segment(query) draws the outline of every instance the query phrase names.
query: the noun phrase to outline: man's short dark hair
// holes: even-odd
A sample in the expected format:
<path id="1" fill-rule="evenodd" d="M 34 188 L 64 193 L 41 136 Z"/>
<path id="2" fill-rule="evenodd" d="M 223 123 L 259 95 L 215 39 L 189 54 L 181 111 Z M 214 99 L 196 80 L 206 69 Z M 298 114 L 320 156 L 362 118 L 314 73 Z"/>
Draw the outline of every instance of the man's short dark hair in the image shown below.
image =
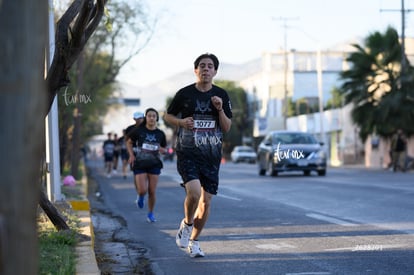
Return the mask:
<path id="1" fill-rule="evenodd" d="M 219 61 L 217 57 L 213 54 L 209 53 L 205 53 L 196 58 L 196 60 L 194 62 L 194 68 L 195 70 L 198 66 L 201 60 L 205 58 L 208 58 L 212 60 L 214 65 L 215 70 L 217 71 L 219 66 Z"/>

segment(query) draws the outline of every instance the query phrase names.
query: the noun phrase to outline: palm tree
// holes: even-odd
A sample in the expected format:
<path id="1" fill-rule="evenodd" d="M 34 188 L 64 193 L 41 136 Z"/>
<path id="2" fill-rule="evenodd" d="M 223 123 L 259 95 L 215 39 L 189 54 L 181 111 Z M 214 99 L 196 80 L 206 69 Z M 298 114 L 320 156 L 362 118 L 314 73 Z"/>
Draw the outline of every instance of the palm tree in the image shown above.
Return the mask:
<path id="1" fill-rule="evenodd" d="M 396 30 L 389 27 L 384 34 L 376 32 L 368 36 L 365 40 L 365 46 L 353 45 L 356 49 L 347 59 L 351 66 L 350 69 L 341 73 L 341 78 L 344 82 L 340 88 L 340 92 L 344 95 L 345 103 L 353 103 L 354 107 L 351 113 L 353 122 L 360 128 L 360 136 L 363 141 L 371 134 L 376 133 L 380 136 L 385 137 L 389 137 L 398 128 L 402 128 L 407 133 L 413 133 L 414 105 L 414 100 L 409 100 L 414 97 L 412 93 L 414 85 L 412 79 L 413 69 L 409 64 L 403 78 L 401 71 L 401 53 L 402 49 L 398 38 L 398 34 Z"/>

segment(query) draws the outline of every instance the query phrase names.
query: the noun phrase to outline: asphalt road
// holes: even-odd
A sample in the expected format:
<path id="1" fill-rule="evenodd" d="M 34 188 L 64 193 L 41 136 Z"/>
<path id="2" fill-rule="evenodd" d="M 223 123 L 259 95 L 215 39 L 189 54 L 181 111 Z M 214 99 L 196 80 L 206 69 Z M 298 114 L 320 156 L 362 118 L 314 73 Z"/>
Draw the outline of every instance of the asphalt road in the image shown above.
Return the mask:
<path id="1" fill-rule="evenodd" d="M 281 174 L 277 177 L 259 176 L 256 165 L 225 163 L 222 167 L 219 194 L 213 198 L 210 218 L 200 239 L 200 244 L 207 257 L 193 259 L 175 245 L 175 235 L 183 215 L 184 190 L 179 185 L 180 180 L 175 169 L 175 163 L 166 162 L 158 185 L 155 215 L 158 222 L 150 224 L 146 222 L 146 209 L 137 209 L 134 202 L 136 195 L 131 176 L 125 180 L 118 174 L 109 179 L 104 176 L 102 160 L 89 161 L 91 175 L 96 181 L 89 194 L 96 239 L 95 250 L 102 274 L 301 274 L 414 274 L 414 173 L 395 173 L 384 170 L 329 168 L 326 177 L 320 177 L 315 174 L 306 177 L 298 173 Z"/>

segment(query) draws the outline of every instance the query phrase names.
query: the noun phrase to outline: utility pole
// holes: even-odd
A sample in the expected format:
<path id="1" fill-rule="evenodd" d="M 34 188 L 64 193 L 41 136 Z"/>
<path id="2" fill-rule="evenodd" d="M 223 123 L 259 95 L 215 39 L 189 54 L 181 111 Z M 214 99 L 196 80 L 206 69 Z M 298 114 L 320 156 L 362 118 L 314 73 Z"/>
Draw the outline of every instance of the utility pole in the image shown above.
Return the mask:
<path id="1" fill-rule="evenodd" d="M 287 39 L 287 27 L 288 29 L 287 21 L 290 20 L 298 20 L 298 18 L 278 17 L 280 18 L 273 18 L 273 20 L 282 20 L 283 22 L 284 34 L 284 96 L 283 109 L 284 127 L 285 131 L 287 128 L 288 108 L 288 86 L 287 82 L 288 72 L 288 60 Z"/>
<path id="2" fill-rule="evenodd" d="M 49 200 L 54 201 L 60 201 L 62 198 L 60 182 L 61 182 L 60 176 L 60 161 L 58 123 L 58 107 L 57 96 L 56 96 L 51 107 L 51 109 L 45 120 L 46 126 L 46 149 L 47 175 L 47 192 Z M 53 1 L 49 0 L 49 43 L 47 59 L 48 70 L 52 62 L 55 46 L 54 10 Z"/>
<path id="3" fill-rule="evenodd" d="M 401 70 L 402 74 L 405 73 L 406 69 L 407 63 L 405 52 L 405 15 L 407 12 L 411 12 L 414 10 L 410 9 L 405 9 L 404 0 L 401 0 L 401 9 L 383 9 L 379 10 L 382 12 L 385 11 L 389 11 L 393 12 L 398 11 L 396 12 L 401 12 L 401 52 L 402 50 L 401 57 Z"/>

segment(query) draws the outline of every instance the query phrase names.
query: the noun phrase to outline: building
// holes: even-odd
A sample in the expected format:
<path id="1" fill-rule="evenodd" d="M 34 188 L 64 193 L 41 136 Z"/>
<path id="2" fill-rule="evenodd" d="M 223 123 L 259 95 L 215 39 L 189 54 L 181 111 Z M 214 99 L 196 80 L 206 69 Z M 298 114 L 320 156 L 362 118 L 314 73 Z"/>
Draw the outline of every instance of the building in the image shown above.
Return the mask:
<path id="1" fill-rule="evenodd" d="M 356 127 L 352 123 L 350 117 L 351 106 L 343 106 L 343 108 L 285 119 L 284 103 L 288 97 L 294 100 L 302 99 L 310 106 L 319 105 L 324 106 L 330 98 L 332 89 L 340 86 L 339 73 L 349 68 L 346 59 L 349 53 L 355 51 L 351 44 L 362 44 L 361 39 L 356 38 L 319 51 L 298 51 L 294 50 L 271 52 L 264 52 L 259 58 L 240 64 L 221 64 L 216 79 L 234 81 L 241 87 L 245 89 L 254 109 L 254 116 L 255 125 L 252 137 L 258 140 L 266 135 L 268 131 L 280 129 L 298 129 L 314 133 L 325 142 L 331 165 L 363 161 L 362 152 L 370 152 L 370 144 L 361 144 Z M 189 69 L 164 80 L 145 87 L 135 88 L 134 95 L 139 97 L 139 105 L 134 107 L 145 109 L 152 106 L 161 112 L 165 110 L 167 98 L 172 97 L 179 88 L 194 82 L 195 78 L 193 70 Z M 406 38 L 406 52 L 411 63 L 414 64 L 414 39 Z M 122 112 L 122 121 L 128 121 L 134 110 L 127 110 Z M 116 125 L 120 125 L 118 120 L 113 119 L 114 113 L 109 118 L 115 123 L 108 127 L 108 131 Z M 365 163 L 371 166 L 371 156 L 365 155 Z M 379 155 L 387 155 L 387 147 L 383 146 Z"/>

